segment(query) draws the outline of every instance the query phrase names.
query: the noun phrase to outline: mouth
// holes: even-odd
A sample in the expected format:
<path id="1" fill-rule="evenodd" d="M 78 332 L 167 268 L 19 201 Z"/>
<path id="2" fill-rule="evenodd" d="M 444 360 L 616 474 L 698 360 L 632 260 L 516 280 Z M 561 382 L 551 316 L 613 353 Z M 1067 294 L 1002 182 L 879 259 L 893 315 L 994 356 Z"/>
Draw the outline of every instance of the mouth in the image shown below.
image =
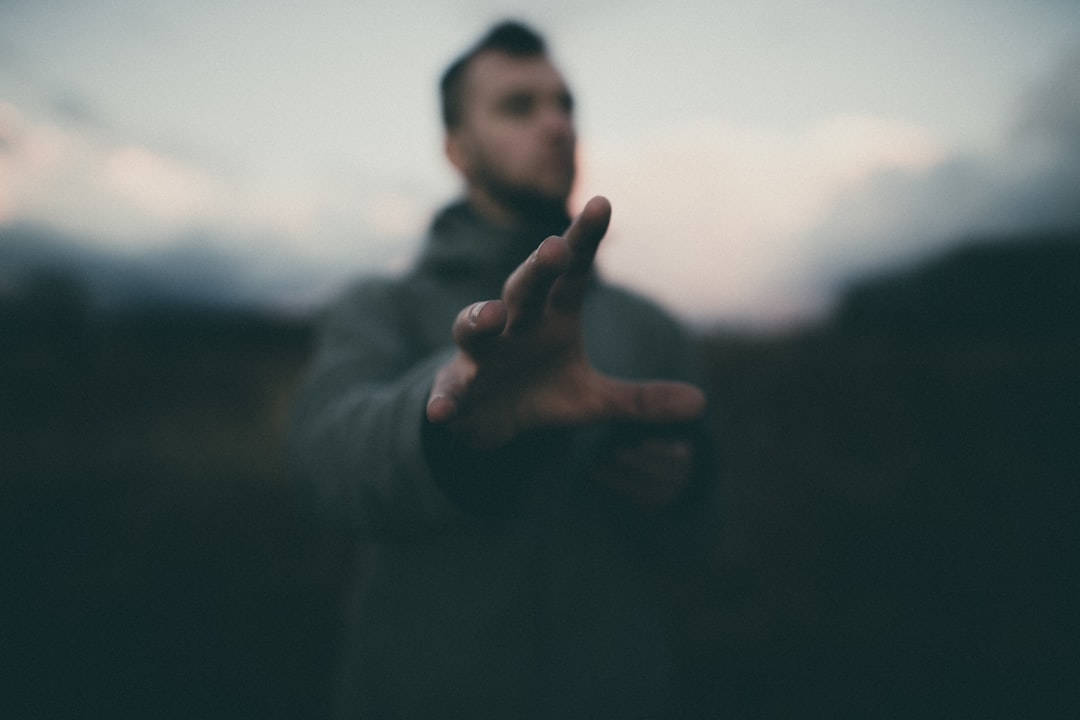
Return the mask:
<path id="1" fill-rule="evenodd" d="M 566 174 L 573 173 L 575 169 L 575 159 L 572 153 L 557 153 L 549 156 L 542 161 L 542 166 L 547 170 L 555 174 Z"/>

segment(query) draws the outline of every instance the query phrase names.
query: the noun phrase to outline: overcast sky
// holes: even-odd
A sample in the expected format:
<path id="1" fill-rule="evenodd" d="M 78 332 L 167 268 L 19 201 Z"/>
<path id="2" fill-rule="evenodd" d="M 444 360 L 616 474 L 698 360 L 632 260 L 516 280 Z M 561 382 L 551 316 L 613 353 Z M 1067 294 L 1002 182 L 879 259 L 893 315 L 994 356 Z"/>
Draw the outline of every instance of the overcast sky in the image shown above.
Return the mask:
<path id="1" fill-rule="evenodd" d="M 0 5 L 0 227 L 25 222 L 69 232 L 91 243 L 136 255 L 191 242 L 223 242 L 249 275 L 274 279 L 305 267 L 305 283 L 281 283 L 284 304 L 322 299 L 351 274 L 403 269 L 434 211 L 459 190 L 442 153 L 434 86 L 444 65 L 494 21 L 509 16 L 525 19 L 544 32 L 578 99 L 582 173 L 575 201 L 600 193 L 611 198 L 615 218 L 600 261 L 609 278 L 643 289 L 689 319 L 770 325 L 811 315 L 826 305 L 833 287 L 851 273 L 915 257 L 972 232 L 992 233 L 1080 224 L 1080 3 L 1070 0 L 761 0 L 755 3 L 679 2 L 441 2 L 310 0 L 305 2 L 1 0 Z"/>

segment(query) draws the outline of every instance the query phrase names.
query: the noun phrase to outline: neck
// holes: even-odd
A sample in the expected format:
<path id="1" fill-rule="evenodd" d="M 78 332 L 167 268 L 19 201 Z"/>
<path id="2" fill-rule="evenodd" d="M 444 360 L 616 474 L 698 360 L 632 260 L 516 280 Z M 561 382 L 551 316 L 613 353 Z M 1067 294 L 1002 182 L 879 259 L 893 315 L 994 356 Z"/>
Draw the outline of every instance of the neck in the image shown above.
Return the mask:
<path id="1" fill-rule="evenodd" d="M 552 227 L 557 228 L 556 232 L 563 232 L 568 219 L 565 201 L 549 201 L 534 197 L 515 197 L 502 201 L 481 188 L 473 186 L 468 189 L 467 198 L 468 204 L 478 216 L 491 225 L 505 229 L 520 229 L 538 227 Z"/>

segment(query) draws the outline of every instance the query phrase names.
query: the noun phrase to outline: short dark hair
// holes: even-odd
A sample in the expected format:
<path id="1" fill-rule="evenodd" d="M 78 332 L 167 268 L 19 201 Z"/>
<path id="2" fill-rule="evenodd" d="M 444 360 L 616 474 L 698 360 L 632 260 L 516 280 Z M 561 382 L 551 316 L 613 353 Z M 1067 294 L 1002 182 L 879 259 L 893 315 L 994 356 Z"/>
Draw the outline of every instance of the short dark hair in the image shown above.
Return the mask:
<path id="1" fill-rule="evenodd" d="M 535 31 L 518 21 L 503 21 L 493 27 L 475 44 L 451 64 L 442 75 L 440 82 L 441 110 L 443 123 L 446 130 L 451 130 L 460 124 L 462 116 L 463 95 L 465 72 L 471 61 L 481 54 L 487 52 L 498 52 L 518 58 L 528 58 L 546 55 L 546 45 L 544 39 Z"/>

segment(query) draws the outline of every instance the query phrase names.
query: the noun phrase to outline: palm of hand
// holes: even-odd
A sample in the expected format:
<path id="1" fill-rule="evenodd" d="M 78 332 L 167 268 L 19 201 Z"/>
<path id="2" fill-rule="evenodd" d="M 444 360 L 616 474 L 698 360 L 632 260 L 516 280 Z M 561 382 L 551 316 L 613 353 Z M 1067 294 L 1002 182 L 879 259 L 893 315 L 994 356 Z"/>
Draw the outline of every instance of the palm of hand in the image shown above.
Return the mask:
<path id="1" fill-rule="evenodd" d="M 460 357 L 469 385 L 452 428 L 500 444 L 524 432 L 540 427 L 581 424 L 601 415 L 602 402 L 597 393 L 597 374 L 589 364 L 584 351 L 579 318 L 575 317 L 548 318 L 538 325 L 524 328 L 508 326 L 475 356 Z"/>

